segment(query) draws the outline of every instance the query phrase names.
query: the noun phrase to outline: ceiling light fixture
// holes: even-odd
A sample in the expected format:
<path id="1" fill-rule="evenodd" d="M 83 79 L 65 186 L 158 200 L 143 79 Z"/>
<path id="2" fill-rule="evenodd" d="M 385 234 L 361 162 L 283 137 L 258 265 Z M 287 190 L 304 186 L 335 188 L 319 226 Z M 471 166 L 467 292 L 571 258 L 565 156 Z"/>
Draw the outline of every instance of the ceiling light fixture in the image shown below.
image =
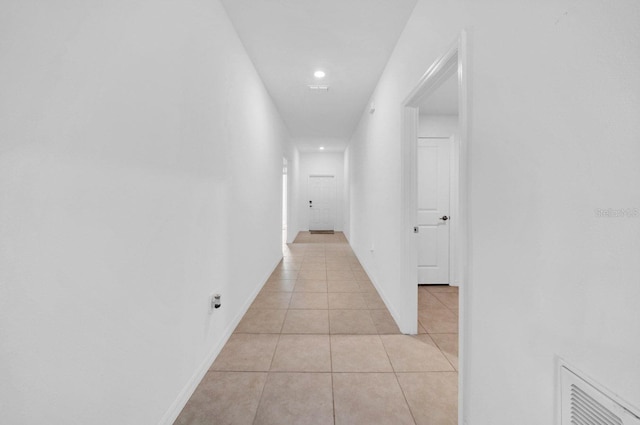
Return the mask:
<path id="1" fill-rule="evenodd" d="M 325 77 L 325 72 L 321 70 L 318 70 L 314 72 L 314 77 L 318 79 L 321 79 Z"/>
<path id="2" fill-rule="evenodd" d="M 319 147 L 320 150 L 324 150 L 325 148 L 322 146 Z"/>

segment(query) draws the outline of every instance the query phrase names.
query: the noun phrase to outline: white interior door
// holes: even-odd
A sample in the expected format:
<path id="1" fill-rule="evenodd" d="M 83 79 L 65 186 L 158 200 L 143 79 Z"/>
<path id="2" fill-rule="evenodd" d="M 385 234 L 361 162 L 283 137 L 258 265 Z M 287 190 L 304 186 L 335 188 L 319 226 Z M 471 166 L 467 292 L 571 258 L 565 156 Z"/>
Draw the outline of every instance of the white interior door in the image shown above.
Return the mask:
<path id="1" fill-rule="evenodd" d="M 309 198 L 308 202 L 309 212 L 309 230 L 334 230 L 334 210 L 333 206 L 335 195 L 335 182 L 333 176 L 309 176 Z"/>
<path id="2" fill-rule="evenodd" d="M 426 139 L 418 139 L 417 153 L 418 203 L 417 216 L 419 232 L 417 236 L 418 244 L 418 283 L 427 284 L 449 284 L 450 228 L 449 224 L 450 204 L 450 166 L 451 142 L 448 138 Z"/>

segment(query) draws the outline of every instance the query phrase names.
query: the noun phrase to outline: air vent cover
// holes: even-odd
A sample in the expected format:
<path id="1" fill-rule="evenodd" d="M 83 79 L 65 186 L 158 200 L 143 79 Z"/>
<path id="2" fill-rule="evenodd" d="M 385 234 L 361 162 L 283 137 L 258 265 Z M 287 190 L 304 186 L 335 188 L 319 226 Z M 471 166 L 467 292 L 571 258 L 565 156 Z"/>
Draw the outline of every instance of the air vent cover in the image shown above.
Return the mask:
<path id="1" fill-rule="evenodd" d="M 329 86 L 323 85 L 309 85 L 308 87 L 310 91 L 318 93 L 325 93 L 329 91 Z"/>
<path id="2" fill-rule="evenodd" d="M 565 366 L 561 366 L 561 405 L 562 425 L 640 425 L 640 418 L 623 405 L 624 403 L 607 394 L 605 390 L 597 387 L 570 370 Z"/>

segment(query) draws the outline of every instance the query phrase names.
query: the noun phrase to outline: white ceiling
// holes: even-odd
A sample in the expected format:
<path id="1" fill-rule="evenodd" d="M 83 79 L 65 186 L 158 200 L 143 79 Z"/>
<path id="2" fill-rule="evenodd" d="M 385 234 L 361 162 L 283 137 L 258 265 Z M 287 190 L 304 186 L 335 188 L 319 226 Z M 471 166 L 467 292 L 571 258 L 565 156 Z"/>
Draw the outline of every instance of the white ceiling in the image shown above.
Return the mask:
<path id="1" fill-rule="evenodd" d="M 222 0 L 225 7 L 246 49 L 301 151 L 317 150 L 321 144 L 328 151 L 344 150 L 417 0 Z M 329 92 L 319 93 L 310 91 L 308 86 L 313 84 L 329 85 Z M 312 73 L 318 69 L 324 70 L 327 76 L 322 80 L 316 80 Z"/>
<path id="2" fill-rule="evenodd" d="M 419 113 L 422 115 L 426 114 L 439 115 L 458 115 L 458 97 L 457 74 L 453 74 L 439 87 L 420 104 L 419 109 Z"/>

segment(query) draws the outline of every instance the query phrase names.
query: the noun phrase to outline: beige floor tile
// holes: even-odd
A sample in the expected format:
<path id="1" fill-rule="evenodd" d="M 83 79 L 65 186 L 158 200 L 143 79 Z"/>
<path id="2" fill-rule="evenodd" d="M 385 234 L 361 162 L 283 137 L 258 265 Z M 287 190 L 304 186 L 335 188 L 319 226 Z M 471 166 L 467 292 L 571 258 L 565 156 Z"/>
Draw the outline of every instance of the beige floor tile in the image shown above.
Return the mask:
<path id="1" fill-rule="evenodd" d="M 254 301 L 251 306 L 251 308 L 260 309 L 287 309 L 292 295 L 292 292 L 261 291 L 256 297 Z"/>
<path id="2" fill-rule="evenodd" d="M 235 330 L 236 333 L 280 333 L 287 311 L 286 309 L 262 309 L 250 308 L 240 322 Z"/>
<path id="3" fill-rule="evenodd" d="M 318 270 L 322 270 L 322 271 L 326 270 L 326 265 L 322 263 L 305 263 L 300 267 L 300 271 Z"/>
<path id="4" fill-rule="evenodd" d="M 302 264 L 302 260 L 294 259 L 293 260 L 284 258 L 286 259 L 279 264 L 278 268 L 282 269 L 283 270 L 291 270 L 298 271 L 300 268 Z"/>
<path id="5" fill-rule="evenodd" d="M 332 334 L 376 334 L 377 330 L 372 320 L 368 310 L 329 310 L 330 328 Z"/>
<path id="6" fill-rule="evenodd" d="M 252 425 L 267 377 L 267 373 L 249 372 L 216 372 L 210 371 L 205 376 L 174 423 L 174 425 L 202 425 L 209 424 L 232 425 Z"/>
<path id="7" fill-rule="evenodd" d="M 457 372 L 428 372 L 426 373 L 398 373 L 397 376 L 414 417 L 417 425 L 458 425 L 457 412 L 457 388 L 458 376 Z"/>
<path id="8" fill-rule="evenodd" d="M 340 293 L 347 292 L 355 293 L 362 292 L 360 286 L 357 281 L 351 280 L 340 281 L 336 280 L 337 281 L 327 281 L 328 288 L 328 292 Z"/>
<path id="9" fill-rule="evenodd" d="M 418 334 L 424 334 L 428 333 L 426 331 L 420 322 L 418 320 Z"/>
<path id="10" fill-rule="evenodd" d="M 285 319 L 282 331 L 283 334 L 329 334 L 329 327 L 328 310 L 289 310 Z"/>
<path id="11" fill-rule="evenodd" d="M 276 270 L 271 274 L 270 278 L 288 279 L 296 279 L 298 276 L 299 271 L 297 270 Z"/>
<path id="12" fill-rule="evenodd" d="M 357 280 L 367 281 L 371 281 L 370 280 L 367 274 L 363 271 L 352 271 L 353 274 Z"/>
<path id="13" fill-rule="evenodd" d="M 377 292 L 366 292 L 362 294 L 364 298 L 368 308 L 373 309 L 386 309 L 386 305 L 378 294 Z"/>
<path id="14" fill-rule="evenodd" d="M 328 259 L 325 267 L 327 271 L 351 271 L 351 267 L 348 262 L 341 263 L 339 262 L 330 262 Z"/>
<path id="15" fill-rule="evenodd" d="M 454 370 L 450 363 L 438 347 L 428 335 L 424 334 L 415 336 L 403 335 L 380 335 L 394 370 L 397 372 L 417 372 L 440 371 L 452 371 Z"/>
<path id="16" fill-rule="evenodd" d="M 390 373 L 333 373 L 333 379 L 335 414 L 335 425 L 410 425 L 414 424 L 409 408 L 394 374 Z"/>
<path id="17" fill-rule="evenodd" d="M 288 252 L 284 253 L 283 258 L 283 262 L 297 262 L 301 263 L 303 261 L 304 257 L 304 250 L 291 250 Z"/>
<path id="18" fill-rule="evenodd" d="M 369 312 L 376 328 L 378 334 L 399 334 L 401 333 L 395 321 L 389 312 L 385 309 L 378 309 L 374 310 L 370 310 Z"/>
<path id="19" fill-rule="evenodd" d="M 322 241 L 318 241 L 315 236 L 311 236 L 311 238 L 309 242 L 311 242 L 306 245 L 308 251 L 324 251 L 325 249 L 325 243 Z M 321 242 L 323 243 L 318 243 Z"/>
<path id="20" fill-rule="evenodd" d="M 355 272 L 364 273 L 366 273 L 365 272 L 361 265 L 351 264 L 351 270 Z"/>
<path id="21" fill-rule="evenodd" d="M 295 286 L 296 280 L 286 280 L 277 279 L 273 280 L 268 280 L 262 288 L 261 292 L 292 292 Z"/>
<path id="22" fill-rule="evenodd" d="M 347 246 L 340 244 L 326 244 L 325 247 L 325 253 L 327 257 L 332 256 L 332 257 L 343 258 L 344 255 L 352 255 L 352 251 Z"/>
<path id="23" fill-rule="evenodd" d="M 367 306 L 363 297 L 361 293 L 350 293 L 347 292 L 343 293 L 328 293 L 329 309 L 367 309 Z"/>
<path id="24" fill-rule="evenodd" d="M 332 370 L 335 372 L 392 372 L 393 370 L 379 335 L 331 335 L 331 348 Z"/>
<path id="25" fill-rule="evenodd" d="M 418 303 L 419 309 L 446 309 L 447 307 L 432 293 L 426 290 L 420 289 L 418 291 Z"/>
<path id="26" fill-rule="evenodd" d="M 451 286 L 447 285 L 425 285 L 420 288 L 424 288 L 430 292 L 434 293 L 451 292 L 458 292 L 458 287 Z"/>
<path id="27" fill-rule="evenodd" d="M 431 334 L 430 336 L 443 353 L 451 363 L 456 370 L 458 370 L 458 346 L 459 334 Z"/>
<path id="28" fill-rule="evenodd" d="M 331 365 L 330 344 L 329 335 L 281 335 L 276 349 L 271 368 L 271 371 L 310 372 L 331 372 Z"/>
<path id="29" fill-rule="evenodd" d="M 256 416 L 254 425 L 277 425 L 290 424 L 313 425 L 333 425 L 333 411 L 332 378 L 330 373 L 270 373 L 267 380 Z"/>
<path id="30" fill-rule="evenodd" d="M 308 247 L 304 244 L 286 244 L 286 245 L 290 251 L 295 252 L 304 252 L 307 248 Z"/>
<path id="31" fill-rule="evenodd" d="M 298 278 L 296 277 L 291 278 L 287 277 L 283 277 L 278 274 L 275 275 L 272 273 L 267 280 L 267 282 L 271 281 L 282 280 L 295 280 Z M 292 272 L 299 273 L 299 271 L 297 270 L 289 270 L 286 272 Z"/>
<path id="32" fill-rule="evenodd" d="M 310 254 L 306 253 L 302 261 L 302 265 L 311 264 L 320 264 L 325 265 L 327 261 L 325 258 L 324 254 L 320 255 L 321 254 Z"/>
<path id="33" fill-rule="evenodd" d="M 355 277 L 354 273 L 350 270 L 327 270 L 327 280 L 355 280 Z"/>
<path id="34" fill-rule="evenodd" d="M 436 292 L 432 294 L 448 308 L 453 309 L 458 309 L 459 301 L 458 292 Z"/>
<path id="35" fill-rule="evenodd" d="M 298 278 L 302 280 L 326 280 L 327 278 L 327 272 L 324 270 L 303 270 L 299 272 Z"/>
<path id="36" fill-rule="evenodd" d="M 265 334 L 233 334 L 224 347 L 212 366 L 210 370 L 225 371 L 269 371 L 273 356 L 278 340 L 279 335 Z"/>
<path id="37" fill-rule="evenodd" d="M 377 291 L 374 285 L 370 282 L 358 281 L 358 283 L 361 292 L 369 293 L 373 293 L 377 295 L 378 295 Z"/>
<path id="38" fill-rule="evenodd" d="M 297 280 L 294 288 L 294 292 L 327 292 L 327 282 L 324 280 Z"/>
<path id="39" fill-rule="evenodd" d="M 276 268 L 276 270 L 299 270 L 301 266 L 301 263 L 297 262 L 292 262 L 288 261 L 286 262 L 281 262 Z"/>
<path id="40" fill-rule="evenodd" d="M 327 309 L 328 307 L 327 292 L 294 292 L 292 296 L 291 301 L 289 307 L 291 309 Z"/>
<path id="41" fill-rule="evenodd" d="M 418 317 L 420 322 L 428 333 L 458 333 L 458 319 L 456 314 L 447 309 L 436 309 L 424 311 L 420 310 L 418 313 Z"/>

